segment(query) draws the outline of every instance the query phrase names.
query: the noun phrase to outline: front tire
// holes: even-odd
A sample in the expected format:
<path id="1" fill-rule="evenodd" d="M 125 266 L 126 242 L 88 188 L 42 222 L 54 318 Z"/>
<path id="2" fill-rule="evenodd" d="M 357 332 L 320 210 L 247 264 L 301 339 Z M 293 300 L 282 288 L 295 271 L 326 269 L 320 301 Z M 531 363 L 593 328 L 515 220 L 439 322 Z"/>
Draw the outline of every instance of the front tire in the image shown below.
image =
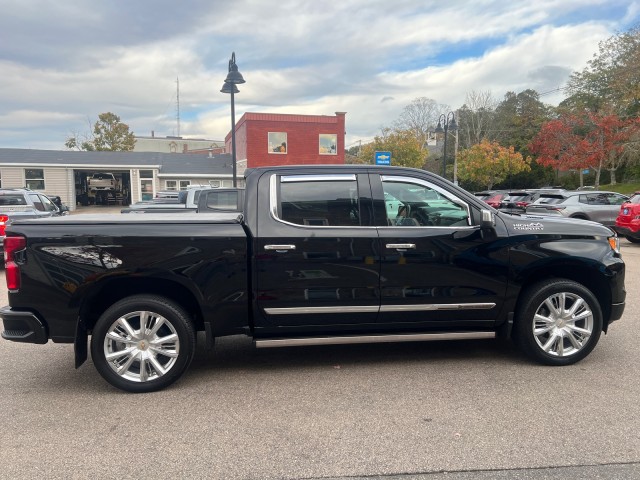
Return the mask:
<path id="1" fill-rule="evenodd" d="M 531 358 L 543 364 L 555 366 L 571 365 L 586 357 L 595 347 L 602 331 L 603 320 L 599 303 L 591 291 L 579 283 L 569 280 L 559 279 L 537 283 L 525 291 L 517 311 L 513 334 L 516 344 Z"/>
<path id="2" fill-rule="evenodd" d="M 192 360 L 195 350 L 195 332 L 187 314 L 180 306 L 161 296 L 135 295 L 124 299 L 116 303 L 103 313 L 96 323 L 92 333 L 91 346 L 92 357 L 97 370 L 105 380 L 115 387 L 129 392 L 140 393 L 156 391 L 166 387 L 174 382 L 185 372 Z"/>

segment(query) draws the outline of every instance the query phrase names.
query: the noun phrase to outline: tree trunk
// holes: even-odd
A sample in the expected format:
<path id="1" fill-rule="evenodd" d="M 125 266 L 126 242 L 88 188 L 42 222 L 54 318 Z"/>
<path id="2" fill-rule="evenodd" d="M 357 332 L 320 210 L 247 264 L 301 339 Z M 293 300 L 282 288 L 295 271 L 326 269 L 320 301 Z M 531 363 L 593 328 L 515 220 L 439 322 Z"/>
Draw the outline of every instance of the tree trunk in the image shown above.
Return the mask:
<path id="1" fill-rule="evenodd" d="M 617 169 L 613 168 L 609 170 L 610 172 L 611 181 L 611 185 L 616 185 L 616 177 L 615 172 L 616 174 L 616 170 Z"/>

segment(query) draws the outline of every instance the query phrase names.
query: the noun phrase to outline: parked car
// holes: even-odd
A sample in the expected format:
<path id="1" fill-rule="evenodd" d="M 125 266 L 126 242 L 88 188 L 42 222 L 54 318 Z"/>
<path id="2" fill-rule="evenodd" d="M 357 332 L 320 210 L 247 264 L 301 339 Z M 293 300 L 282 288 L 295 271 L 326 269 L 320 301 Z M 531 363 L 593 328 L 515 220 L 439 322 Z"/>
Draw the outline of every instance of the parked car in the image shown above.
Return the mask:
<path id="1" fill-rule="evenodd" d="M 58 207 L 54 201 L 46 195 L 27 189 L 0 189 L 0 251 L 2 251 L 2 241 L 5 236 L 5 229 L 13 221 L 17 219 L 27 219 L 56 216 L 68 214 L 68 207 Z"/>
<path id="2" fill-rule="evenodd" d="M 526 207 L 526 214 L 549 216 L 560 216 L 595 221 L 607 226 L 613 226 L 621 205 L 628 200 L 627 196 L 615 192 L 601 191 L 592 192 L 584 191 L 566 191 L 558 193 L 543 193 L 538 200 Z"/>
<path id="3" fill-rule="evenodd" d="M 621 236 L 623 236 L 633 243 L 640 243 L 640 192 L 635 192 L 635 194 L 627 201 L 621 205 L 615 224 L 612 228 Z"/>
<path id="4" fill-rule="evenodd" d="M 521 191 L 512 191 L 502 200 L 500 206 L 497 208 L 506 213 L 525 213 L 527 206 L 534 202 L 540 197 L 541 193 L 535 190 L 530 191 L 526 190 Z"/>
<path id="5" fill-rule="evenodd" d="M 486 191 L 476 192 L 474 195 L 489 205 L 497 209 L 500 205 L 502 201 L 508 194 L 505 190 L 488 190 Z"/>
<path id="6" fill-rule="evenodd" d="M 58 207 L 62 214 L 64 214 L 69 211 L 69 210 L 68 206 L 62 203 L 61 197 L 57 195 L 45 194 L 54 204 Z"/>

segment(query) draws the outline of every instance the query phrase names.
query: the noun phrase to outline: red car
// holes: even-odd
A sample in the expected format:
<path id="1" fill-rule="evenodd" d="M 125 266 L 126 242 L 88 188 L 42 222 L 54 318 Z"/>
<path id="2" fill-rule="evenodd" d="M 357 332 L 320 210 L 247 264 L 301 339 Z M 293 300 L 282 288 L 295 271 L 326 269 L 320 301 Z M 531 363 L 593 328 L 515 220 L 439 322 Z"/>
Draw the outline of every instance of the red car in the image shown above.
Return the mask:
<path id="1" fill-rule="evenodd" d="M 624 236 L 630 241 L 634 243 L 640 243 L 640 192 L 636 192 L 629 200 L 622 204 L 614 227 L 613 228 L 620 236 Z"/>

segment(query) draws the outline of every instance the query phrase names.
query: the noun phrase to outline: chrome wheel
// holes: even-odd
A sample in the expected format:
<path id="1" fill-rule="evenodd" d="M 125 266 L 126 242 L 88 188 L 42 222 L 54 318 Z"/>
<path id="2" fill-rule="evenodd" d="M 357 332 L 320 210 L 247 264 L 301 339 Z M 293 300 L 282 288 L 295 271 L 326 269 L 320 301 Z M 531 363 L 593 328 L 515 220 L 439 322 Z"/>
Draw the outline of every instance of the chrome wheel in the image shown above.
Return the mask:
<path id="1" fill-rule="evenodd" d="M 603 316 L 598 298 L 584 285 L 570 279 L 544 279 L 531 285 L 523 292 L 518 302 L 513 329 L 513 337 L 517 345 L 531 358 L 545 365 L 561 366 L 573 364 L 583 359 L 594 349 L 598 342 L 603 329 Z"/>
<path id="2" fill-rule="evenodd" d="M 117 318 L 108 329 L 104 338 L 103 350 L 105 359 L 112 370 L 123 379 L 135 382 L 146 382 L 158 379 L 168 373 L 176 363 L 180 353 L 180 339 L 173 324 L 168 319 L 157 313 L 150 311 L 141 310 L 128 313 Z"/>
<path id="3" fill-rule="evenodd" d="M 532 325 L 535 341 L 541 350 L 552 356 L 559 357 L 567 357 L 577 354 L 588 344 L 594 328 L 594 315 L 586 300 L 577 294 L 569 292 L 559 292 L 549 296 L 540 304 L 536 310 Z"/>

